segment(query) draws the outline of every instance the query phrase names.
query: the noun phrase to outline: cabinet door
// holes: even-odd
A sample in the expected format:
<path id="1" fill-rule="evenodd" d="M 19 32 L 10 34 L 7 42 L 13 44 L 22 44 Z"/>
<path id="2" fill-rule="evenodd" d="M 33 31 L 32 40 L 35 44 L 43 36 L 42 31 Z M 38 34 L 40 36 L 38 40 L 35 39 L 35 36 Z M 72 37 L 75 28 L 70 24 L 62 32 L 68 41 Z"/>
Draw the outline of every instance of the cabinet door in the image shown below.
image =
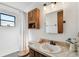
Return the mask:
<path id="1" fill-rule="evenodd" d="M 57 14 L 58 22 L 58 33 L 63 33 L 63 11 L 59 11 Z"/>
<path id="2" fill-rule="evenodd" d="M 33 15 L 34 13 L 35 25 L 38 30 L 40 26 L 39 20 L 40 18 L 40 13 L 39 9 L 35 8 L 37 9 L 35 9 Z"/>
<path id="3" fill-rule="evenodd" d="M 30 47 L 30 57 L 34 57 L 34 49 L 33 51 Z"/>
<path id="4" fill-rule="evenodd" d="M 34 24 L 33 17 L 33 11 L 29 11 L 31 12 L 28 12 L 28 28 L 34 28 Z"/>
<path id="5" fill-rule="evenodd" d="M 35 57 L 46 57 L 46 56 L 36 51 L 35 52 Z"/>
<path id="6" fill-rule="evenodd" d="M 32 11 L 28 13 L 28 20 L 29 22 L 33 20 L 32 16 L 33 18 L 32 13 Z"/>

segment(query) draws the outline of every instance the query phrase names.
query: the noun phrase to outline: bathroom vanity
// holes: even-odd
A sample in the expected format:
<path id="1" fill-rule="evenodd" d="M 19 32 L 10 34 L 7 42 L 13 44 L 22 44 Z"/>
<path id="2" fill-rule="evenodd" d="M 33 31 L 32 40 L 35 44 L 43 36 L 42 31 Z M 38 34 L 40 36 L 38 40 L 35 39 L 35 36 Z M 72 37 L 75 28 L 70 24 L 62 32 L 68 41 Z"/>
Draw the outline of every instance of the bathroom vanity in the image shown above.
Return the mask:
<path id="1" fill-rule="evenodd" d="M 47 42 L 46 41 L 44 42 L 43 40 L 42 42 L 31 42 L 29 44 L 30 57 L 76 57 L 79 56 L 79 54 L 76 53 L 74 52 L 69 51 L 69 44 L 65 42 L 53 41 L 53 44 L 56 44 L 55 46 L 54 45 L 51 45 L 52 43 L 50 44 L 50 41 Z M 53 48 L 52 48 L 53 47 Z M 52 50 L 53 49 L 53 50 Z"/>

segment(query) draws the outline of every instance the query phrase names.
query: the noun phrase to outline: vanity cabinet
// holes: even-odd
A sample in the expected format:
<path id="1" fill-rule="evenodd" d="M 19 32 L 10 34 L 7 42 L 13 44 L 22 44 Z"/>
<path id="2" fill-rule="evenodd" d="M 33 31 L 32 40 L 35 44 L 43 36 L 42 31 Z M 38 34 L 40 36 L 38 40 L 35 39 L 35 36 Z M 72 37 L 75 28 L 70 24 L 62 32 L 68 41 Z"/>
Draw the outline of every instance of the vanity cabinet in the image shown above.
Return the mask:
<path id="1" fill-rule="evenodd" d="M 34 50 L 30 48 L 30 56 L 33 57 L 34 57 Z"/>
<path id="2" fill-rule="evenodd" d="M 40 27 L 39 21 L 40 17 L 40 10 L 37 8 L 33 9 L 32 11 L 28 12 L 28 28 L 33 29 L 39 29 Z"/>
<path id="3" fill-rule="evenodd" d="M 46 57 L 46 56 L 38 52 L 33 49 L 30 48 L 30 57 Z"/>

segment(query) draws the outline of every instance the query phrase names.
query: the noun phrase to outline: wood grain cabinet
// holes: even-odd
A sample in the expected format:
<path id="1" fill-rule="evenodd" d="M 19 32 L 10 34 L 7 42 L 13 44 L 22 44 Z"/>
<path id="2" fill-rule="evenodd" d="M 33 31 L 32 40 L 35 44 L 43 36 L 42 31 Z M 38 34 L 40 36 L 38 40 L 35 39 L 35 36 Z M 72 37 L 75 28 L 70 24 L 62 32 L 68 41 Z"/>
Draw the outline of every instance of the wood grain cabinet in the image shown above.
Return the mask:
<path id="1" fill-rule="evenodd" d="M 58 33 L 63 33 L 63 10 L 58 12 L 57 12 L 58 24 Z"/>
<path id="2" fill-rule="evenodd" d="M 34 57 L 34 50 L 30 48 L 30 57 Z"/>
<path id="3" fill-rule="evenodd" d="M 46 56 L 30 48 L 30 57 L 46 57 Z"/>
<path id="4" fill-rule="evenodd" d="M 40 27 L 40 22 L 39 24 L 40 16 L 40 10 L 37 8 L 33 9 L 32 11 L 28 12 L 28 28 L 33 29 L 34 28 L 35 29 L 39 29 Z"/>

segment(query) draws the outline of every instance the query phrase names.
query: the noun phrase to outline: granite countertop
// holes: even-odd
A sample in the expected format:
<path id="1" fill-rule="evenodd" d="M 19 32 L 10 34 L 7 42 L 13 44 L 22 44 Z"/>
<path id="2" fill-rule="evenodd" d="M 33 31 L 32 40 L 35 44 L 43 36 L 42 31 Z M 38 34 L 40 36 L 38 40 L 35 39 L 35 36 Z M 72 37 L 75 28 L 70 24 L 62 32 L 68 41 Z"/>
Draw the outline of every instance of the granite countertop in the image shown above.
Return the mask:
<path id="1" fill-rule="evenodd" d="M 62 52 L 56 53 L 46 52 L 45 50 L 41 49 L 41 45 L 43 44 L 35 43 L 36 42 L 32 43 L 30 41 L 29 46 L 30 48 L 44 55 L 48 57 L 79 57 L 79 53 L 77 53 L 69 51 L 69 49 L 65 47 L 61 46 L 60 46 L 62 50 L 60 51 Z"/>

